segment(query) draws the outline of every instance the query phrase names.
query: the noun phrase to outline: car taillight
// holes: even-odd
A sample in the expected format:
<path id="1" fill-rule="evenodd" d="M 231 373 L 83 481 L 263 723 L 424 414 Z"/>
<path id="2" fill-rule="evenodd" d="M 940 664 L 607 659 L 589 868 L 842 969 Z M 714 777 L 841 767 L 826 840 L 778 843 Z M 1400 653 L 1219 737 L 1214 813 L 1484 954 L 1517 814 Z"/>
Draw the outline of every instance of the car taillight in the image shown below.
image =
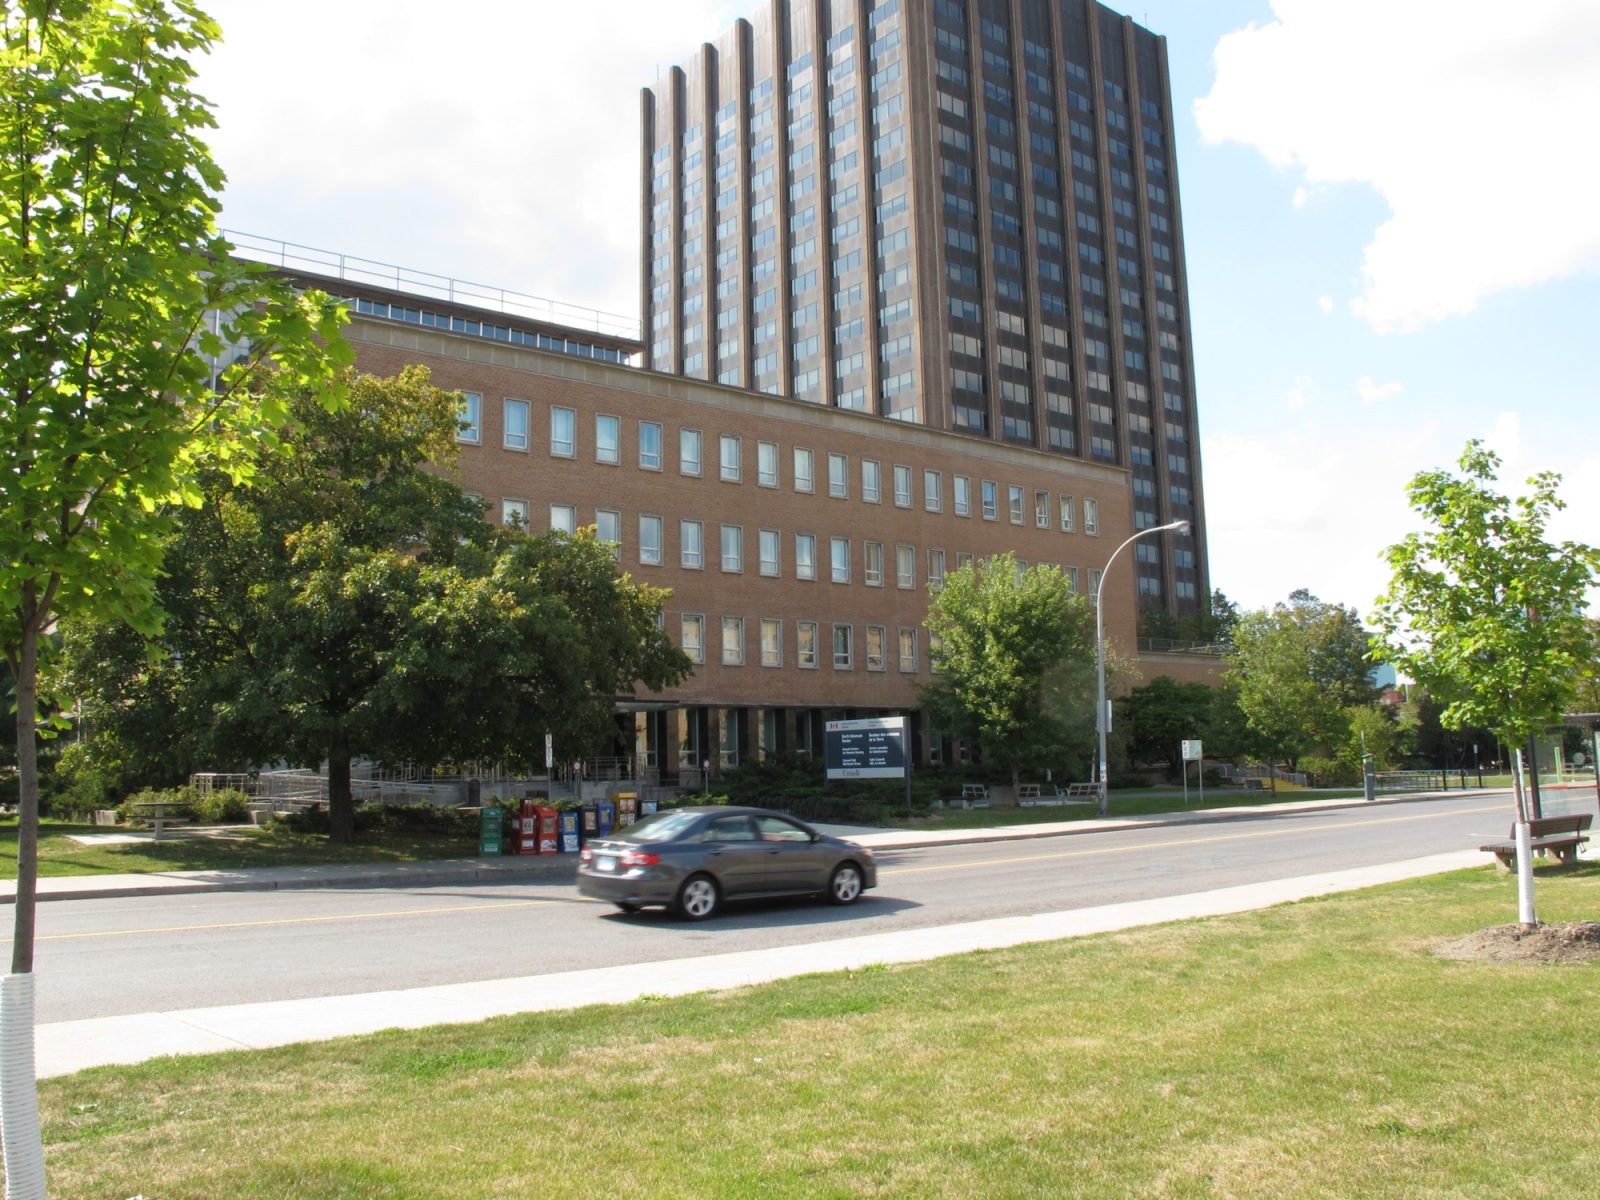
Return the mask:
<path id="1" fill-rule="evenodd" d="M 586 847 L 580 851 L 580 861 L 586 863 L 592 861 L 593 853 L 590 848 Z"/>
<path id="2" fill-rule="evenodd" d="M 660 860 L 660 855 L 653 852 L 630 850 L 623 853 L 620 860 L 624 867 L 646 867 L 656 865 Z"/>

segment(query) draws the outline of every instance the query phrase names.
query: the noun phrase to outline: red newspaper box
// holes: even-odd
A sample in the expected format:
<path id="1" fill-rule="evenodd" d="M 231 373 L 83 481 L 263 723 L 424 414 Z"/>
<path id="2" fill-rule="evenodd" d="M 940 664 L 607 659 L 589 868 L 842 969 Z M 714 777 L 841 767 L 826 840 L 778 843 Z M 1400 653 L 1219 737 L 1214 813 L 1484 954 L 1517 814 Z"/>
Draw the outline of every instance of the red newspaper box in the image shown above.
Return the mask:
<path id="1" fill-rule="evenodd" d="M 537 832 L 537 854 L 557 854 L 560 847 L 558 814 L 556 809 L 546 806 L 539 806 L 534 809 Z"/>
<path id="2" fill-rule="evenodd" d="M 513 852 L 520 855 L 538 853 L 538 808 L 533 797 L 523 798 L 515 820 L 515 835 L 513 839 Z"/>

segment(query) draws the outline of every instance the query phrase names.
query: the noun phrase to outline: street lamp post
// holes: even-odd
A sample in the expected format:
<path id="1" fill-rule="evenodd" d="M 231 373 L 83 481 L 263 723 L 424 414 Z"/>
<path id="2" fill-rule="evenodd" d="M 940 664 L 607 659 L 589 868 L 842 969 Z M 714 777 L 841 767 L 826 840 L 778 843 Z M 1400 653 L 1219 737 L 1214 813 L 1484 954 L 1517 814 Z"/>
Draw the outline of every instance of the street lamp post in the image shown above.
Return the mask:
<path id="1" fill-rule="evenodd" d="M 1103 817 L 1108 811 L 1108 763 L 1107 744 L 1108 718 L 1105 676 L 1105 662 L 1102 595 L 1110 569 L 1118 554 L 1139 538 L 1166 531 L 1180 531 L 1189 528 L 1189 520 L 1180 520 L 1137 532 L 1119 545 L 1107 559 L 1095 591 L 1097 676 L 1097 708 L 1096 725 L 1098 744 L 1098 811 Z"/>

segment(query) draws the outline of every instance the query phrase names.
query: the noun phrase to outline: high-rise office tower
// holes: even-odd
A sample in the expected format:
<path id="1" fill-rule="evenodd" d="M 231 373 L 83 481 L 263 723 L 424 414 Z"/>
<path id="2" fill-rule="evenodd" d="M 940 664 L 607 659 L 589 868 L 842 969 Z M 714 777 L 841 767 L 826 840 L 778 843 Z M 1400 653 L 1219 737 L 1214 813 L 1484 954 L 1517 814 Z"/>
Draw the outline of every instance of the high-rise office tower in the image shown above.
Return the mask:
<path id="1" fill-rule="evenodd" d="M 773 0 L 642 94 L 642 336 L 646 367 L 1126 468 L 1131 490 L 1129 532 L 1187 517 L 1191 533 L 1135 544 L 1139 601 L 1179 614 L 1204 605 L 1208 584 L 1187 298 L 1165 40 L 1091 0 Z"/>

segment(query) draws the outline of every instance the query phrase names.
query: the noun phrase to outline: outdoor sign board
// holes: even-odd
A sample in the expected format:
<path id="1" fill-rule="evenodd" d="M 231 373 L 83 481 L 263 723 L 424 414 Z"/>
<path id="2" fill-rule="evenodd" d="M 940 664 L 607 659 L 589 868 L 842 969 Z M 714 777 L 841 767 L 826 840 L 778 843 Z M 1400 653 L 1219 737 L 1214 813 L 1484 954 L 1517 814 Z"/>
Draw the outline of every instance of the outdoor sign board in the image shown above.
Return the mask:
<path id="1" fill-rule="evenodd" d="M 872 779 L 901 778 L 907 776 L 906 733 L 906 717 L 826 721 L 824 732 L 824 756 L 827 779 Z"/>
<path id="2" fill-rule="evenodd" d="M 1202 757 L 1202 742 L 1198 740 L 1183 740 L 1181 744 L 1183 761 L 1200 761 Z"/>

